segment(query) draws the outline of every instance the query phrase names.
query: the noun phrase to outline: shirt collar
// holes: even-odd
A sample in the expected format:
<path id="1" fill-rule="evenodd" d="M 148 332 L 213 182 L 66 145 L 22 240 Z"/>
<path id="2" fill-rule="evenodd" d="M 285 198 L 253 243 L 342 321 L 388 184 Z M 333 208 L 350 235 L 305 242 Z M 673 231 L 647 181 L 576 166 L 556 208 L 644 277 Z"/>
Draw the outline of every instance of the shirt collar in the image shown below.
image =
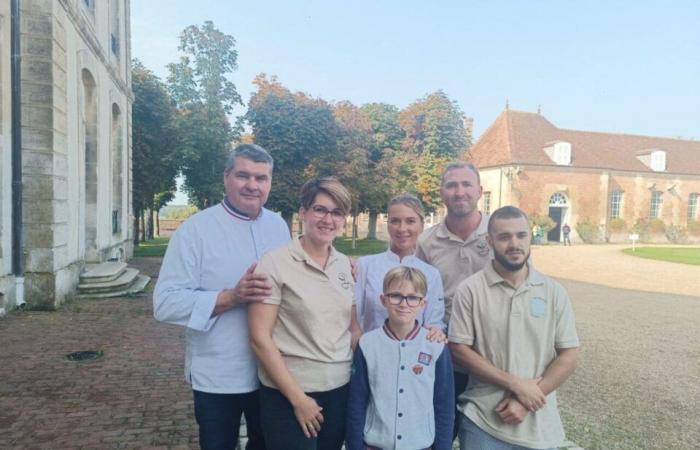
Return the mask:
<path id="1" fill-rule="evenodd" d="M 497 273 L 493 267 L 493 258 L 489 263 L 484 266 L 483 270 L 487 283 L 490 287 L 496 284 L 502 283 L 507 284 L 510 286 L 503 277 Z M 544 283 L 544 276 L 535 269 L 530 258 L 526 263 L 529 270 L 528 276 L 523 285 L 531 286 L 536 285 L 540 285 Z"/>
<path id="2" fill-rule="evenodd" d="M 291 256 L 296 260 L 301 262 L 305 262 L 315 267 L 319 265 L 306 253 L 306 252 L 302 246 L 300 241 L 302 234 L 295 239 L 292 240 L 289 247 Z M 330 248 L 330 252 L 328 262 L 326 266 L 327 267 L 337 260 L 339 254 L 335 248 L 331 244 Z"/>
<path id="3" fill-rule="evenodd" d="M 443 219 L 437 226 L 439 227 L 436 233 L 437 237 L 447 239 L 457 240 L 466 244 L 478 239 L 487 234 L 488 228 L 489 215 L 483 212 L 480 212 L 481 218 L 480 222 L 476 229 L 468 236 L 466 240 L 463 240 L 449 230 L 446 225 L 446 221 Z"/>
<path id="4" fill-rule="evenodd" d="M 414 327 L 408 334 L 405 339 L 399 338 L 389 327 L 387 318 L 384 323 L 383 327 L 382 327 L 387 336 L 393 340 L 399 341 L 404 340 L 413 340 L 418 334 L 421 328 L 420 324 L 416 320 L 414 326 Z"/>
<path id="5" fill-rule="evenodd" d="M 390 261 L 398 263 L 405 263 L 411 260 L 409 259 L 416 257 L 413 255 L 408 255 L 403 258 L 403 260 L 394 252 L 390 249 L 388 249 L 385 253 L 386 258 Z"/>
<path id="6" fill-rule="evenodd" d="M 239 210 L 229 201 L 227 197 L 224 197 L 221 203 L 225 211 L 231 216 L 241 220 L 248 221 L 256 220 L 260 218 L 263 214 L 264 208 L 261 208 L 260 212 L 256 218 L 257 219 L 252 219 L 249 215 Z"/>

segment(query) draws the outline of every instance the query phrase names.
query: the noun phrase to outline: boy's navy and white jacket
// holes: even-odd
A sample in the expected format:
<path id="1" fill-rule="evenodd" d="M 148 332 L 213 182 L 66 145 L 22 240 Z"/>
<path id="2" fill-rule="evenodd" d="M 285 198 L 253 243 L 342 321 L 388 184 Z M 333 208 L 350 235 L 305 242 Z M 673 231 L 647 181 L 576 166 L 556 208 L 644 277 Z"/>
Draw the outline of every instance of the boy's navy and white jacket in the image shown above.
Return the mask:
<path id="1" fill-rule="evenodd" d="M 364 450 L 368 447 L 385 450 L 419 450 L 429 448 L 436 450 L 448 450 L 452 448 L 452 437 L 454 418 L 454 394 L 453 371 L 449 350 L 445 344 L 427 341 L 427 331 L 417 323 L 411 333 L 402 341 L 385 325 L 362 335 L 355 352 L 348 403 L 346 450 Z"/>

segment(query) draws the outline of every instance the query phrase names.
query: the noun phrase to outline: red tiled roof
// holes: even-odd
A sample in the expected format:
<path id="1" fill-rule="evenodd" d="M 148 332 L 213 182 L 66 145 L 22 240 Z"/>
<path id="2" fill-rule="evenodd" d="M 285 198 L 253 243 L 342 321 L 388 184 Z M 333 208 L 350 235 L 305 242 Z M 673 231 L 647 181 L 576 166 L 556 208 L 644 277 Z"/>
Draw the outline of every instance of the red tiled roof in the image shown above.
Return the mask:
<path id="1" fill-rule="evenodd" d="M 516 164 L 557 165 L 544 153 L 544 148 L 554 142 L 563 141 L 571 143 L 571 167 L 578 167 L 650 172 L 654 172 L 636 157 L 651 150 L 658 149 L 666 152 L 666 173 L 700 175 L 700 141 L 621 134 L 559 129 L 540 114 L 509 110 L 505 110 L 482 135 L 469 152 L 471 160 L 480 168 Z"/>

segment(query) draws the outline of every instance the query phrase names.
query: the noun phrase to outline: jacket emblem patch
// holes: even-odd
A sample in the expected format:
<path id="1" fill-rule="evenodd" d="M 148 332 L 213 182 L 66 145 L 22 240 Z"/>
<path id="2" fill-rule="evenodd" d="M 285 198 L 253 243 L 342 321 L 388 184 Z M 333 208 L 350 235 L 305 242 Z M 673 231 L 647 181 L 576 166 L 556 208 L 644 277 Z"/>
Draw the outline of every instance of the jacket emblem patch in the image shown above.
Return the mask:
<path id="1" fill-rule="evenodd" d="M 412 368 L 413 372 L 417 375 L 419 375 L 421 374 L 423 370 L 423 366 L 421 364 L 417 364 Z"/>
<path id="2" fill-rule="evenodd" d="M 418 362 L 424 365 L 429 365 L 432 359 L 432 355 L 426 353 L 420 352 L 418 358 Z"/>

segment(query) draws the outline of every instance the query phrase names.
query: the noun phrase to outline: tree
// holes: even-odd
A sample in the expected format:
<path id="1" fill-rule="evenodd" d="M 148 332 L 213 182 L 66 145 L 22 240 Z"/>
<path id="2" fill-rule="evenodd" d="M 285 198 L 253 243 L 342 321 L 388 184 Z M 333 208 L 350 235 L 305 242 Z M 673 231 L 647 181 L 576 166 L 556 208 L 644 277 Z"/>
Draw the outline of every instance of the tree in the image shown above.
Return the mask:
<path id="1" fill-rule="evenodd" d="M 465 116 L 455 102 L 451 101 L 443 91 L 439 90 L 413 103 L 404 109 L 399 115 L 399 122 L 406 134 L 404 145 L 407 149 L 419 155 L 426 151 L 430 151 L 434 156 L 453 159 L 464 153 L 468 146 L 467 135 L 464 125 Z"/>
<path id="2" fill-rule="evenodd" d="M 220 200 L 223 192 L 222 183 L 224 162 L 230 149 L 230 142 L 238 136 L 240 129 L 231 125 L 227 115 L 232 113 L 234 106 L 243 103 L 235 86 L 227 77 L 237 69 L 237 54 L 234 38 L 219 31 L 210 20 L 200 26 L 189 26 L 181 33 L 179 49 L 183 54 L 178 62 L 169 64 L 168 84 L 171 95 L 180 110 L 175 122 L 182 154 L 182 172 L 185 179 L 184 188 L 192 202 L 200 208 L 207 207 Z"/>
<path id="3" fill-rule="evenodd" d="M 416 192 L 423 204 L 426 213 L 431 213 L 436 211 L 441 204 L 440 190 L 441 182 L 441 177 L 443 169 L 450 160 L 444 157 L 436 156 L 429 150 L 425 150 L 420 157 L 415 167 Z"/>
<path id="4" fill-rule="evenodd" d="M 173 128 L 173 122 L 176 112 L 174 105 L 163 83 L 138 60 L 134 60 L 132 66 L 132 89 L 135 97 L 132 110 L 132 165 L 133 169 L 132 206 L 134 213 L 134 233 L 136 245 L 142 235 L 144 239 L 153 238 L 153 227 L 151 222 L 141 234 L 140 219 L 145 211 L 153 211 L 161 206 L 156 201 L 172 196 L 176 189 L 175 178 L 179 169 L 180 156 Z"/>
<path id="5" fill-rule="evenodd" d="M 299 209 L 299 191 L 306 179 L 313 176 L 334 175 L 334 163 L 337 158 L 337 143 L 338 132 L 331 105 L 321 99 L 312 98 L 302 93 L 293 93 L 285 87 L 274 77 L 269 78 L 264 74 L 260 74 L 253 80 L 258 89 L 251 97 L 245 119 L 252 128 L 255 142 L 270 152 L 274 159 L 274 179 L 273 186 L 268 202 L 269 207 L 280 212 L 291 228 L 293 214 Z"/>

